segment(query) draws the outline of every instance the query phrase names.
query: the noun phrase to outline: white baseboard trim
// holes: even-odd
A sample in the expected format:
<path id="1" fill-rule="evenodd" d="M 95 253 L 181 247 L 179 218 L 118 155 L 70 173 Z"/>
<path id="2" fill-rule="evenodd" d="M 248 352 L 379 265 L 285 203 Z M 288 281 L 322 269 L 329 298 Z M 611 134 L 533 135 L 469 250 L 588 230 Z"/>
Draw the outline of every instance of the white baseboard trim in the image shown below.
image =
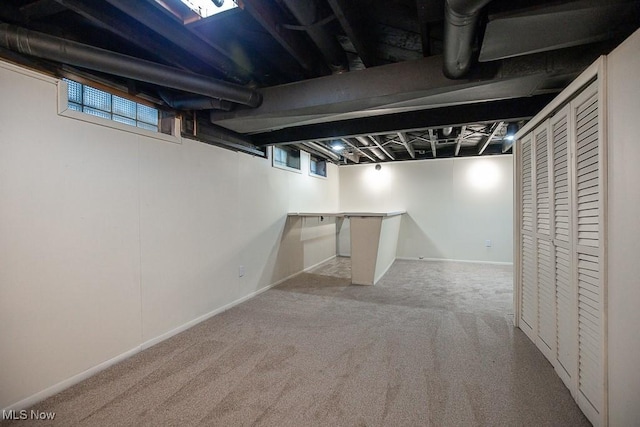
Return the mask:
<path id="1" fill-rule="evenodd" d="M 274 283 L 259 289 L 245 296 L 233 301 L 214 310 L 196 318 L 180 326 L 142 343 L 140 346 L 140 350 L 144 350 L 149 348 L 184 331 L 214 316 L 230 309 L 237 305 L 250 299 L 266 291 L 280 283 L 278 282 Z"/>
<path id="2" fill-rule="evenodd" d="M 134 355 L 140 351 L 139 346 L 115 357 L 90 368 L 82 372 L 34 394 L 7 407 L 2 411 L 17 411 L 29 408 L 37 403 L 62 391 L 110 367 L 115 364 L 124 360 Z"/>
<path id="3" fill-rule="evenodd" d="M 292 277 L 294 277 L 299 274 L 303 272 L 307 272 L 319 266 L 324 263 L 325 263 L 334 259 L 338 256 L 337 255 L 333 255 L 311 266 L 305 268 L 302 272 L 294 274 Z"/>
<path id="4" fill-rule="evenodd" d="M 41 401 L 58 393 L 132 356 L 180 333 L 206 320 L 256 296 L 288 280 L 312 269 L 337 257 L 334 255 L 326 259 L 289 276 L 275 282 L 194 319 L 180 326 L 147 341 L 129 350 L 45 389 L 15 403 L 1 410 L 8 411 L 17 411 L 29 408 Z"/>
<path id="5" fill-rule="evenodd" d="M 501 265 L 506 265 L 513 266 L 513 262 L 501 262 L 491 261 L 469 260 L 450 259 L 436 258 L 427 258 L 405 257 L 396 257 L 397 260 L 420 261 L 436 261 L 449 262 L 472 263 L 480 264 Z"/>

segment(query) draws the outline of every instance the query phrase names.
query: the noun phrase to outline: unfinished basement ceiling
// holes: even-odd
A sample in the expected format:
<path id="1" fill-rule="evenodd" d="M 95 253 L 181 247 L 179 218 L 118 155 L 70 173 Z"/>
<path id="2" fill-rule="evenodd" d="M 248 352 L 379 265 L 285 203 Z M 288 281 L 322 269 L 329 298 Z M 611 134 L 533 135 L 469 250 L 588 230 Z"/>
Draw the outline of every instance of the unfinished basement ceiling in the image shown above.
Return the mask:
<path id="1" fill-rule="evenodd" d="M 371 162 L 510 153 L 509 131 L 528 120 L 593 61 L 609 51 L 640 26 L 640 0 L 578 1 L 487 0 L 248 0 L 217 0 L 202 7 L 215 12 L 219 5 L 237 7 L 209 16 L 179 0 L 3 0 L 0 4 L 0 57 L 61 76 L 83 78 L 144 98 L 183 116 L 184 133 L 205 142 L 254 153 L 266 145 L 293 144 L 336 163 Z M 68 55 L 68 42 L 76 42 L 78 50 L 94 47 L 159 65 L 158 73 L 132 63 L 133 71 L 115 64 L 105 67 L 90 54 Z M 50 52 L 39 51 L 44 43 Z"/>

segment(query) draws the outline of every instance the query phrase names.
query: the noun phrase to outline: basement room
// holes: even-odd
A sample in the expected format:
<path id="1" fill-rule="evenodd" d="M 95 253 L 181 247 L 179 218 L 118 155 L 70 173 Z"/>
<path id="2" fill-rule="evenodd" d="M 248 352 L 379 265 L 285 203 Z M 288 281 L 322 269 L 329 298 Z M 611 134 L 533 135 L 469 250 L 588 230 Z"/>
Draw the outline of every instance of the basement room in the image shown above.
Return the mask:
<path id="1" fill-rule="evenodd" d="M 640 115 L 640 0 L 307 0 L 3 0 L 0 7 L 0 425 L 399 426 L 635 426 L 640 418 L 640 310 L 640 227 L 640 149 L 637 126 Z"/>

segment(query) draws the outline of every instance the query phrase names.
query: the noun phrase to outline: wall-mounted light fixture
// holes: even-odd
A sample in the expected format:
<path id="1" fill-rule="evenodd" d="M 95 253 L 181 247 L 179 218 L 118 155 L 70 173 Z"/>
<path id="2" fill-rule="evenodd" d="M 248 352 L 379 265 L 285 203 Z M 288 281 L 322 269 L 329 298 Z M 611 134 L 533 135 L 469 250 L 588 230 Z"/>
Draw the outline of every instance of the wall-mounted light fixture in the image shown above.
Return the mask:
<path id="1" fill-rule="evenodd" d="M 393 177 L 393 165 L 383 165 L 379 163 L 369 164 L 361 169 L 362 173 L 361 176 L 364 185 L 363 189 L 367 190 L 369 195 L 378 195 L 385 194 L 390 188 Z"/>

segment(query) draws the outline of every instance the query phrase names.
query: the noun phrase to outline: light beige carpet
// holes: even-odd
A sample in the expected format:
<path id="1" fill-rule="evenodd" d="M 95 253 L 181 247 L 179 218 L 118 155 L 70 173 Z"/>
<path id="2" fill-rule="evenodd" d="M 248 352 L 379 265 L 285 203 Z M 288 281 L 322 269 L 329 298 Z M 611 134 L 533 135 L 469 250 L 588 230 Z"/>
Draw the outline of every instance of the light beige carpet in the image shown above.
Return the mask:
<path id="1" fill-rule="evenodd" d="M 40 411 L 56 411 L 55 425 L 111 425 L 328 426 L 544 426 L 578 426 L 589 425 L 551 366 L 521 331 L 512 327 L 512 267 L 446 262 L 397 261 L 376 287 L 349 286 L 349 259 L 339 258 L 291 280 L 115 366 L 35 406 Z M 52 423 L 32 422 L 40 427 Z M 6 423 L 25 426 L 30 422 Z"/>

